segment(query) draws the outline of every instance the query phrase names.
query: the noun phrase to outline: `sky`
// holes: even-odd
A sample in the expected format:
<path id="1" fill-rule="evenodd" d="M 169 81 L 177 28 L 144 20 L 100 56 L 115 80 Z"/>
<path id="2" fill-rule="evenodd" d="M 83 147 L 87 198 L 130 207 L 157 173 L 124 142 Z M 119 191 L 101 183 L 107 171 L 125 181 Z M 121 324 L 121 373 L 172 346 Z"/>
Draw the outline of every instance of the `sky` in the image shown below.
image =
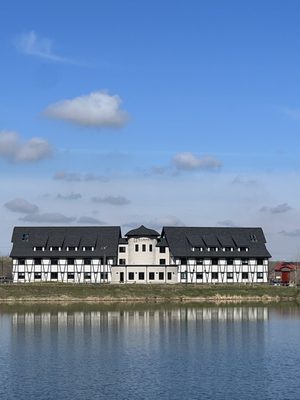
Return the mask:
<path id="1" fill-rule="evenodd" d="M 274 260 L 300 260 L 300 158 L 298 154 L 300 146 L 300 3 L 296 0 L 238 0 L 150 0 L 21 1 L 5 0 L 1 4 L 0 45 L 0 216 L 0 255 L 9 254 L 13 226 L 92 225 L 121 225 L 123 233 L 142 224 L 160 231 L 163 226 L 258 226 L 263 228 L 267 241 L 267 246 Z"/>

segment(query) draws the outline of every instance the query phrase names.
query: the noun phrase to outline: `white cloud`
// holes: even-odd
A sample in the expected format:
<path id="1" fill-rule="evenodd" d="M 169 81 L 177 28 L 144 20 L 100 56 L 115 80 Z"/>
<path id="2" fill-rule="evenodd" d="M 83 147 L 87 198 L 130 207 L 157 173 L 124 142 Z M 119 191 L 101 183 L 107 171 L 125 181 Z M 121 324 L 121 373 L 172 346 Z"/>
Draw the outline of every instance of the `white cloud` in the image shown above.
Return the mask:
<path id="1" fill-rule="evenodd" d="M 51 157 L 52 153 L 52 148 L 48 142 L 48 141 L 42 138 L 32 138 L 27 141 L 23 142 L 22 141 L 19 134 L 15 132 L 11 131 L 0 131 L 0 157 L 6 158 L 7 160 L 17 162 L 32 162 L 41 160 L 47 158 Z"/>
<path id="2" fill-rule="evenodd" d="M 59 172 L 56 172 L 53 178 L 55 180 L 60 180 L 68 182 L 94 182 L 92 181 L 107 182 L 108 178 L 104 176 L 93 174 L 95 173 L 90 173 L 82 174 L 74 172 L 61 171 L 57 171 Z"/>
<path id="3" fill-rule="evenodd" d="M 96 196 L 91 198 L 92 202 L 97 203 L 104 203 L 112 205 L 121 206 L 129 204 L 130 202 L 128 199 L 122 196 L 112 196 L 98 197 Z"/>
<path id="4" fill-rule="evenodd" d="M 224 227 L 236 227 L 236 224 L 231 220 L 224 220 L 222 221 L 218 221 L 217 224 Z"/>
<path id="5" fill-rule="evenodd" d="M 65 194 L 67 195 L 59 194 L 57 196 L 58 199 L 69 200 L 77 200 L 82 198 L 82 195 L 80 193 L 76 193 L 72 192 L 73 193 Z"/>
<path id="6" fill-rule="evenodd" d="M 37 205 L 30 203 L 26 200 L 22 198 L 16 198 L 12 200 L 5 203 L 4 206 L 8 209 L 13 212 L 29 214 L 30 213 L 34 213 L 38 212 L 39 208 Z"/>
<path id="7" fill-rule="evenodd" d="M 93 217 L 83 216 L 79 218 L 78 221 L 79 224 L 87 224 L 98 225 L 102 225 L 106 224 L 104 222 L 99 220 Z"/>
<path id="8" fill-rule="evenodd" d="M 165 216 L 159 217 L 149 222 L 149 226 L 156 228 L 161 228 L 164 226 L 185 226 L 185 225 L 178 217 L 171 215 L 167 215 Z"/>
<path id="9" fill-rule="evenodd" d="M 29 31 L 31 32 L 24 33 L 18 36 L 15 40 L 15 45 L 18 50 L 22 53 L 27 55 L 34 56 L 49 60 L 55 62 L 65 63 L 78 64 L 76 62 L 70 59 L 57 55 L 53 50 L 53 43 L 51 39 L 39 37 L 34 31 Z"/>
<path id="10" fill-rule="evenodd" d="M 172 160 L 173 163 L 178 170 L 198 170 L 202 169 L 209 170 L 215 170 L 221 168 L 221 162 L 218 160 L 210 156 L 205 156 L 201 158 L 198 157 L 192 153 L 188 152 L 183 152 L 175 155 Z"/>
<path id="11" fill-rule="evenodd" d="M 121 103 L 122 103 L 121 98 L 117 95 L 110 95 L 104 91 L 97 91 L 86 95 L 79 96 L 75 98 L 60 101 L 47 107 L 44 111 L 44 115 L 49 118 L 62 120 L 83 126 L 100 128 L 105 127 L 121 127 L 127 122 L 128 116 L 126 112 L 120 109 Z"/>
<path id="12" fill-rule="evenodd" d="M 20 219 L 21 221 L 39 223 L 69 223 L 73 222 L 77 219 L 73 217 L 68 217 L 60 213 L 34 213 L 32 214 L 28 214 Z"/>
<path id="13" fill-rule="evenodd" d="M 285 213 L 293 209 L 292 208 L 292 207 L 286 203 L 282 203 L 274 207 L 267 207 L 265 206 L 260 209 L 261 212 L 269 212 L 272 214 L 278 214 Z"/>

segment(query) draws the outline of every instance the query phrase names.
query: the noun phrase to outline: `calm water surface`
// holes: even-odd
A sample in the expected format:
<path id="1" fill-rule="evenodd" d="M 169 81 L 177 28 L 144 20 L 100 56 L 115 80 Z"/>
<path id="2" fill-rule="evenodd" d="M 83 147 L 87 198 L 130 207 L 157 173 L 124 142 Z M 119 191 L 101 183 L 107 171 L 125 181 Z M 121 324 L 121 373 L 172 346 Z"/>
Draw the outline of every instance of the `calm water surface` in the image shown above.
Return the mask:
<path id="1" fill-rule="evenodd" d="M 235 306 L 187 307 L 155 306 L 150 308 L 122 306 L 112 308 L 75 306 L 69 307 L 0 306 L 0 400 L 39 399 L 43 400 L 110 399 L 263 399 L 300 399 L 300 308 L 295 306 L 275 307 L 245 307 Z"/>

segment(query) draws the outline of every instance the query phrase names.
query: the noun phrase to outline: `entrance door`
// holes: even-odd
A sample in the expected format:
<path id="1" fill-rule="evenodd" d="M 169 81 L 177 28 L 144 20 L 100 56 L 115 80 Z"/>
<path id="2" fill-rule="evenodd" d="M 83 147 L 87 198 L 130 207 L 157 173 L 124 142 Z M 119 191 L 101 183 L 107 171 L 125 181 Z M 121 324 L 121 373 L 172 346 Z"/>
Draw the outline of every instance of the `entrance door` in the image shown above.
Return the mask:
<path id="1" fill-rule="evenodd" d="M 124 272 L 120 272 L 120 282 L 123 283 L 124 281 Z"/>

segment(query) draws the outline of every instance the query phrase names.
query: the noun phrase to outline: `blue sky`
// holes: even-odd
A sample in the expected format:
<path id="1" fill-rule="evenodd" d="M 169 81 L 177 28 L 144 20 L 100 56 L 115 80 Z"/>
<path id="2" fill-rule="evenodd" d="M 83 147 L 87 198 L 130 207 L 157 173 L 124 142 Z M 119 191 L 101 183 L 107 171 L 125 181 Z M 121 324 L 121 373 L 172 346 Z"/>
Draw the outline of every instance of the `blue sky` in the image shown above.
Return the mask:
<path id="1" fill-rule="evenodd" d="M 298 156 L 300 120 L 299 78 L 300 56 L 299 1 L 120 1 L 11 1 L 2 3 L 0 31 L 1 63 L 0 88 L 0 156 L 1 201 L 0 254 L 9 253 L 12 227 L 16 225 L 97 224 L 122 225 L 123 232 L 141 223 L 160 229 L 162 225 L 239 226 L 263 226 L 274 259 L 300 258 L 300 208 L 297 200 L 299 195 L 300 160 Z"/>

